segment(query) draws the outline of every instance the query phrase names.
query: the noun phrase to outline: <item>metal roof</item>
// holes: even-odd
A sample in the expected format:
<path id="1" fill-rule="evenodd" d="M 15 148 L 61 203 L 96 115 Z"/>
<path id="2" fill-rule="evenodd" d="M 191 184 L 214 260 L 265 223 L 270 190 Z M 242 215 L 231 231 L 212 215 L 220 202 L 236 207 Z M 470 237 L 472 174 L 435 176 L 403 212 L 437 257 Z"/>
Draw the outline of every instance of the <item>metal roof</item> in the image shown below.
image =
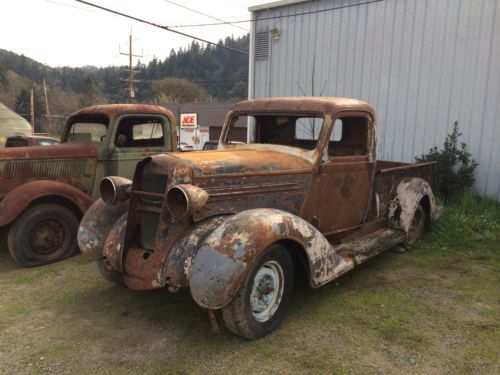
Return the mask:
<path id="1" fill-rule="evenodd" d="M 247 9 L 251 12 L 255 12 L 270 9 L 291 5 L 304 2 L 306 2 L 309 0 L 281 0 L 258 5 L 252 6 Z"/>

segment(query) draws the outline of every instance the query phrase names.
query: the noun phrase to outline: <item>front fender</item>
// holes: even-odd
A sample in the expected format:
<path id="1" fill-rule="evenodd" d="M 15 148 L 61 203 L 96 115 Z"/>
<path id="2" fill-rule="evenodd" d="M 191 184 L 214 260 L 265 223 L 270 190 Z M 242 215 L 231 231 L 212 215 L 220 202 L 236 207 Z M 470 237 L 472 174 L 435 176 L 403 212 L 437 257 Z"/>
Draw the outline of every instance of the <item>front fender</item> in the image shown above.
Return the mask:
<path id="1" fill-rule="evenodd" d="M 336 254 L 328 241 L 322 234 L 306 221 L 290 213 L 275 209 L 252 209 L 235 214 L 227 219 L 206 239 L 193 259 L 189 274 L 189 286 L 192 297 L 202 308 L 215 309 L 223 307 L 230 303 L 248 274 L 259 257 L 268 246 L 281 240 L 289 240 L 294 242 L 303 250 L 307 259 L 311 285 L 315 287 L 323 284 L 354 267 L 352 260 L 341 257 Z"/>
<path id="2" fill-rule="evenodd" d="M 86 259 L 91 260 L 102 258 L 103 254 L 104 243 L 112 227 L 123 214 L 128 211 L 129 204 L 128 200 L 119 204 L 113 205 L 106 204 L 102 199 L 98 199 L 87 211 L 81 221 L 78 231 L 78 242 L 81 252 Z"/>
<path id="3" fill-rule="evenodd" d="M 83 213 L 92 205 L 93 199 L 77 188 L 68 184 L 62 182 L 47 180 L 42 180 L 38 181 L 32 181 L 19 186 L 9 192 L 0 203 L 0 227 L 10 223 L 14 220 L 35 200 L 46 197 L 55 197 L 64 198 L 73 203 Z"/>
<path id="4" fill-rule="evenodd" d="M 442 213 L 442 207 L 436 205 L 431 187 L 428 182 L 420 178 L 406 178 L 401 181 L 397 187 L 396 194 L 389 204 L 388 217 L 389 225 L 392 227 L 402 229 L 408 234 L 414 215 L 419 203 L 425 200 L 427 207 L 424 207 L 431 221 L 435 220 Z"/>

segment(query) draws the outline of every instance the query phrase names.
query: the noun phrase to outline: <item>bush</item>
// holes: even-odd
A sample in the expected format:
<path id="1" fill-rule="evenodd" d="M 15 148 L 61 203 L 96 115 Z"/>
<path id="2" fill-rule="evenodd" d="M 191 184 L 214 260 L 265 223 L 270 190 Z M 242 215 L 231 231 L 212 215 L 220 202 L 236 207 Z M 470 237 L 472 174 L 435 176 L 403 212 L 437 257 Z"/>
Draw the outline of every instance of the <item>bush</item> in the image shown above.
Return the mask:
<path id="1" fill-rule="evenodd" d="M 442 199 L 446 201 L 456 201 L 467 188 L 471 188 L 474 184 L 475 178 L 475 171 L 478 165 L 468 150 L 467 145 L 463 142 L 458 146 L 458 139 L 463 134 L 458 131 L 458 121 L 455 121 L 452 132 L 446 136 L 443 149 L 438 149 L 436 146 L 430 149 L 428 153 L 416 158 L 416 162 L 425 162 L 436 161 L 437 163 L 432 173 L 433 189 L 436 194 Z"/>

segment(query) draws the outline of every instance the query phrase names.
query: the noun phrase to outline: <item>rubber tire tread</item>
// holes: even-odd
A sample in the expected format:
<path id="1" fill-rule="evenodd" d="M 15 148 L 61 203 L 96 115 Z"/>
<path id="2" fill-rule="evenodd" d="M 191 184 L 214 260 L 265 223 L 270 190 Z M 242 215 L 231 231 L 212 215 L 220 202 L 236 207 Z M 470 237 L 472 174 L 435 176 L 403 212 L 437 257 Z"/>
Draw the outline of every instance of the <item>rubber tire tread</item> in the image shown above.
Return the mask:
<path id="1" fill-rule="evenodd" d="M 279 244 L 273 244 L 266 249 L 245 279 L 231 303 L 222 309 L 223 317 L 226 327 L 233 333 L 239 336 L 249 339 L 255 339 L 264 336 L 277 328 L 284 318 L 290 297 L 293 285 L 293 265 L 292 260 L 286 248 Z M 263 264 L 270 260 L 275 260 L 281 265 L 284 275 L 284 287 L 283 294 L 280 305 L 274 315 L 266 322 L 262 323 L 255 320 L 252 315 L 249 304 L 251 290 L 254 276 Z"/>
<path id="2" fill-rule="evenodd" d="M 21 214 L 10 226 L 7 239 L 9 252 L 15 262 L 24 267 L 31 267 L 44 265 L 56 262 L 68 258 L 75 254 L 78 248 L 77 243 L 77 232 L 79 224 L 79 220 L 72 211 L 60 205 L 46 203 L 48 204 L 40 204 L 30 207 Z M 68 246 L 65 251 L 56 258 L 50 260 L 33 258 L 29 252 L 22 246 L 23 241 L 27 235 L 25 232 L 27 231 L 26 225 L 32 220 L 37 218 L 37 216 L 44 216 L 51 212 L 56 214 L 54 215 L 68 225 L 71 238 Z"/>

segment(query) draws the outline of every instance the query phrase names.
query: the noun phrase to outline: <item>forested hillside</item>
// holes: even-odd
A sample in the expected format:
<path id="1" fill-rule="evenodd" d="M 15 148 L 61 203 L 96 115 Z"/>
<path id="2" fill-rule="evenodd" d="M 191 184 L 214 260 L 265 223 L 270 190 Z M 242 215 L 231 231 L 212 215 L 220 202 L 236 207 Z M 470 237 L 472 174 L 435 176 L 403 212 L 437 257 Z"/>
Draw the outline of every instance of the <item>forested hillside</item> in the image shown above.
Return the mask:
<path id="1" fill-rule="evenodd" d="M 0 100 L 29 119 L 29 91 L 34 87 L 35 95 L 35 109 L 37 122 L 41 125 L 41 131 L 46 125 L 46 120 L 43 96 L 43 79 L 47 85 L 51 116 L 56 120 L 58 116 L 64 116 L 82 106 L 105 102 L 114 103 L 128 101 L 127 66 L 115 66 L 100 68 L 88 66 L 84 60 L 80 68 L 62 67 L 49 67 L 23 55 L 0 49 Z M 134 68 L 135 73 L 135 102 L 154 102 L 158 103 L 187 102 L 216 102 L 244 99 L 247 95 L 248 65 L 248 56 L 212 46 L 203 46 L 193 41 L 189 47 L 171 51 L 170 55 L 163 60 L 154 58 L 150 63 L 144 64 L 139 61 Z M 222 43 L 227 46 L 248 52 L 249 37 L 245 36 L 238 38 L 227 37 Z"/>

